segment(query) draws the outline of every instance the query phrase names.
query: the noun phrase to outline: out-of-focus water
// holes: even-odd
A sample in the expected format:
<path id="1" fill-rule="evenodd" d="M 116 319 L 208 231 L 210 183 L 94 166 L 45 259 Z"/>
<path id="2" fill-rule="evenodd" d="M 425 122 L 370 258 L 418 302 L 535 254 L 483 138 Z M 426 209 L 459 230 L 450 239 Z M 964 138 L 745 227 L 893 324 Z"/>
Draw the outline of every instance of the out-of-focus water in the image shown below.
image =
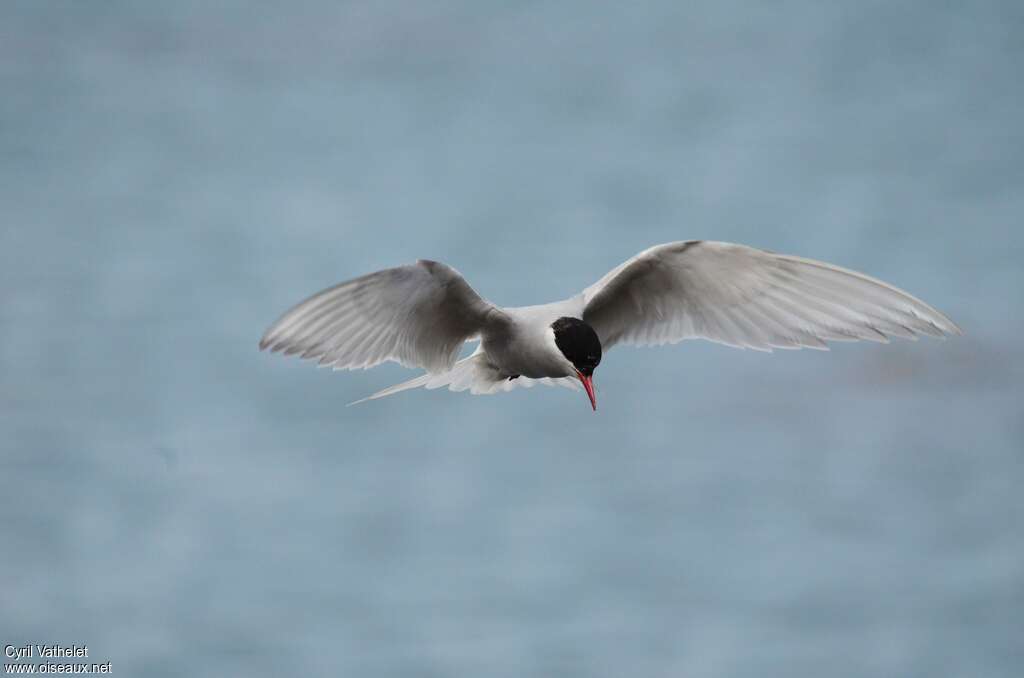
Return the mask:
<path id="1" fill-rule="evenodd" d="M 1024 213 L 1024 18 L 1019 3 L 558 3 L 404 2 L 311 4 L 58 2 L 19 1 L 0 8 L 0 643 L 84 643 L 119 676 L 333 675 L 366 676 L 1019 676 L 1024 662 L 1024 436 L 1022 384 Z M 967 330 L 963 338 L 763 355 L 694 342 L 654 350 L 614 349 L 597 372 L 599 412 L 581 394 L 542 387 L 484 399 L 438 391 L 412 393 L 350 409 L 343 404 L 411 375 L 397 366 L 338 374 L 256 352 L 261 331 L 294 301 L 347 277 L 427 256 L 451 263 L 495 303 L 521 305 L 565 297 L 647 245 L 692 237 L 736 241 L 836 262 L 882 277 L 941 307 Z"/>

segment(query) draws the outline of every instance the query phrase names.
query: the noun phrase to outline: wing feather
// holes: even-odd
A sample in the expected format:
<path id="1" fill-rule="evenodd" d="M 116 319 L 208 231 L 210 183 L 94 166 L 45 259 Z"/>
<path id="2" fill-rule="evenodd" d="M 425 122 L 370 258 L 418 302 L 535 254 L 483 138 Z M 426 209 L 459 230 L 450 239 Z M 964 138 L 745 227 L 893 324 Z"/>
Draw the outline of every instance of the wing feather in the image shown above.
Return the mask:
<path id="1" fill-rule="evenodd" d="M 942 336 L 963 333 L 947 316 L 915 297 L 887 283 L 858 272 L 814 260 L 778 254 L 736 244 L 705 241 L 687 241 L 654 246 L 619 266 L 583 292 L 583 319 L 594 328 L 606 348 L 619 343 L 642 345 L 672 343 L 691 338 L 701 338 L 737 347 L 759 350 L 812 348 L 827 350 L 827 341 L 889 341 L 890 336 L 915 340 L 919 335 Z"/>
<path id="2" fill-rule="evenodd" d="M 432 373 L 444 372 L 453 368 L 461 345 L 503 314 L 475 292 L 458 272 L 444 264 L 421 259 L 414 264 L 383 270 L 342 283 L 318 293 L 289 310 L 264 333 L 259 348 L 315 360 L 321 365 L 342 369 L 367 368 L 390 360 L 411 367 L 421 367 Z"/>

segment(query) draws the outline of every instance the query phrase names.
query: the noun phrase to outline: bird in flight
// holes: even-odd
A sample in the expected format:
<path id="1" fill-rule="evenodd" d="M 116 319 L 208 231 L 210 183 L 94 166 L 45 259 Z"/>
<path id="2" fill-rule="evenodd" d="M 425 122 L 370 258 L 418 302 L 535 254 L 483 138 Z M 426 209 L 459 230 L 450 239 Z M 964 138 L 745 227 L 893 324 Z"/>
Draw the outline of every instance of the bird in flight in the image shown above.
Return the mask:
<path id="1" fill-rule="evenodd" d="M 482 298 L 454 268 L 429 259 L 364 275 L 322 291 L 291 308 L 265 332 L 258 347 L 318 361 L 320 365 L 341 369 L 367 368 L 388 361 L 426 370 L 426 374 L 370 395 L 362 402 L 421 387 L 489 394 L 539 382 L 578 390 L 581 384 L 596 411 L 593 377 L 605 351 L 617 345 L 656 345 L 700 338 L 740 348 L 760 350 L 809 348 L 827 350 L 826 342 L 866 340 L 887 343 L 890 337 L 946 336 L 963 333 L 947 316 L 906 292 L 867 275 L 822 262 L 730 243 L 694 240 L 656 245 L 634 256 L 573 297 L 548 304 L 523 307 L 500 307 Z M 463 343 L 479 339 L 475 352 L 459 361 Z"/>

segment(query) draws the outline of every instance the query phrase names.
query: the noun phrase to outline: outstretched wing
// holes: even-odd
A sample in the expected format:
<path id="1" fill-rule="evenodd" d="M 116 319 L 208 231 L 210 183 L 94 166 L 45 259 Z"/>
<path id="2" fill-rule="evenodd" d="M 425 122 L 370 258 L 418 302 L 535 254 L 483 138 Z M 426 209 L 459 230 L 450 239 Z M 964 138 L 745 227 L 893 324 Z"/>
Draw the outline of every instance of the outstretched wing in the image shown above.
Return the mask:
<path id="1" fill-rule="evenodd" d="M 705 241 L 685 241 L 651 247 L 616 268 L 583 292 L 583 319 L 594 328 L 605 348 L 618 343 L 653 345 L 676 342 L 691 338 L 702 338 L 736 347 L 764 350 L 775 348 L 827 348 L 825 342 L 866 340 L 887 342 L 890 335 L 913 339 L 922 334 L 940 336 L 962 332 L 947 316 L 907 293 L 881 281 L 856 272 L 814 260 L 778 254 L 736 244 Z"/>
<path id="2" fill-rule="evenodd" d="M 330 365 L 338 369 L 367 368 L 386 361 L 395 361 L 409 367 L 421 367 L 433 373 L 451 370 L 463 342 L 479 333 L 491 315 L 500 311 L 480 297 L 456 270 L 442 263 L 420 260 L 414 264 L 383 270 L 345 282 L 320 292 L 289 310 L 264 333 L 259 348 L 283 352 L 287 355 L 297 354 L 306 359 L 318 358 L 321 365 Z"/>

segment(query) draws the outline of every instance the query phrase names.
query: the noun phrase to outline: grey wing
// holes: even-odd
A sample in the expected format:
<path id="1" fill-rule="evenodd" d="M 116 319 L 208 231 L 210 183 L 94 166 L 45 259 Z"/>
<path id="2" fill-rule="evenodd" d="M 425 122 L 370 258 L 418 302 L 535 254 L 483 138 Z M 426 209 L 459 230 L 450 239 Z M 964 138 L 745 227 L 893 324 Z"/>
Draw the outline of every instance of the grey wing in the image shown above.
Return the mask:
<path id="1" fill-rule="evenodd" d="M 442 263 L 420 260 L 414 264 L 383 270 L 345 282 L 320 292 L 292 308 L 267 330 L 260 341 L 260 348 L 293 354 L 341 369 L 367 368 L 389 360 L 410 367 L 421 367 L 431 372 L 444 372 L 452 367 L 464 342 L 480 333 L 498 310 L 479 296 L 457 271 Z"/>
<path id="2" fill-rule="evenodd" d="M 736 347 L 769 350 L 776 348 L 827 348 L 825 342 L 867 340 L 885 342 L 892 336 L 914 339 L 920 334 L 938 336 L 962 333 L 946 315 L 900 289 L 860 273 L 818 261 L 769 252 L 737 244 L 706 241 L 687 241 L 654 246 L 619 266 L 583 292 L 583 320 L 593 326 L 605 348 L 618 343 L 649 345 L 672 343 L 691 338 L 702 338 Z"/>

